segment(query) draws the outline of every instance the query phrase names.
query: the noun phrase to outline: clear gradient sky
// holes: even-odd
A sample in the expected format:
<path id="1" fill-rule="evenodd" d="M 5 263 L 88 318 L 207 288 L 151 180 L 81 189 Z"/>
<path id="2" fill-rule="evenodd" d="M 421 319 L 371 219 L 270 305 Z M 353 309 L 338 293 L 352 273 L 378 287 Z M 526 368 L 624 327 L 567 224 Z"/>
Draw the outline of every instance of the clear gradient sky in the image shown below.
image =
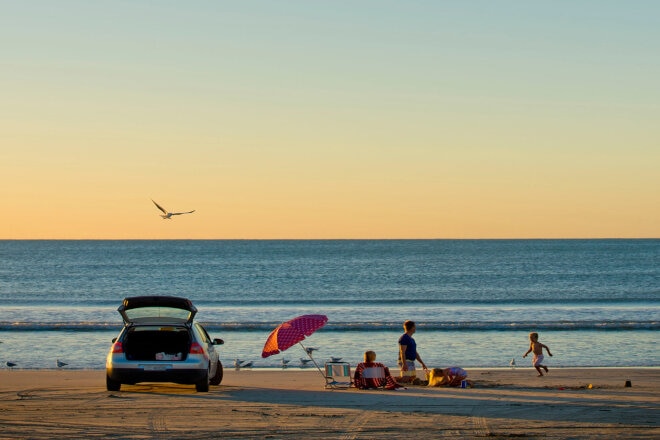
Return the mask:
<path id="1" fill-rule="evenodd" d="M 660 1 L 559 0 L 352 1 L 0 1 L 0 239 L 309 238 L 539 238 L 660 237 Z M 150 198 L 171 210 L 197 210 L 194 214 L 163 221 Z"/>

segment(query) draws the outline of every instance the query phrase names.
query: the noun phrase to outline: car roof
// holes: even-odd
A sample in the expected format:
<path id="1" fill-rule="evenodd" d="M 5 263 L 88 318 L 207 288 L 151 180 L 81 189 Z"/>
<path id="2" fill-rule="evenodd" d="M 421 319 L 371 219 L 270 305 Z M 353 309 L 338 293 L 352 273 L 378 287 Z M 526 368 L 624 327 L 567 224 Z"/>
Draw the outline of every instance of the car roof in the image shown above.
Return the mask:
<path id="1" fill-rule="evenodd" d="M 126 297 L 117 309 L 126 324 L 163 323 L 192 323 L 197 310 L 190 300 L 186 298 L 171 296 L 138 296 L 134 297 Z"/>

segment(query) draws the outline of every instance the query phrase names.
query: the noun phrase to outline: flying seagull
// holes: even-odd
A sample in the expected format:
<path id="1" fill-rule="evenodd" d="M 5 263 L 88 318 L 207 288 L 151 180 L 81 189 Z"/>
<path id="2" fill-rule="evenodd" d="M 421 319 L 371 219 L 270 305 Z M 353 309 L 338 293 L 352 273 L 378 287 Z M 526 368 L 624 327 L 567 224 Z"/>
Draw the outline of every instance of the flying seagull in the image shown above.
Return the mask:
<path id="1" fill-rule="evenodd" d="M 164 215 L 160 216 L 164 219 L 171 219 L 172 216 L 175 215 L 189 214 L 195 212 L 195 210 L 184 212 L 169 212 L 157 203 L 152 199 L 152 201 L 158 209 L 162 211 Z"/>

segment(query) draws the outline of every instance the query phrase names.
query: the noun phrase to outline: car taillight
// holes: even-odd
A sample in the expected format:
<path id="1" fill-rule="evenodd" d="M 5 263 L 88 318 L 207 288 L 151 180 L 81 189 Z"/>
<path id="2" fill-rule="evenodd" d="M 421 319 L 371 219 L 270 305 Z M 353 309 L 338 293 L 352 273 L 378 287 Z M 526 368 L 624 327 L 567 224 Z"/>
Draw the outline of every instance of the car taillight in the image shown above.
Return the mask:
<path id="1" fill-rule="evenodd" d="M 199 343 L 195 342 L 191 344 L 191 345 L 189 353 L 192 354 L 204 354 L 204 351 L 202 347 Z"/>
<path id="2" fill-rule="evenodd" d="M 123 346 L 121 342 L 115 342 L 112 347 L 112 353 L 123 353 Z"/>

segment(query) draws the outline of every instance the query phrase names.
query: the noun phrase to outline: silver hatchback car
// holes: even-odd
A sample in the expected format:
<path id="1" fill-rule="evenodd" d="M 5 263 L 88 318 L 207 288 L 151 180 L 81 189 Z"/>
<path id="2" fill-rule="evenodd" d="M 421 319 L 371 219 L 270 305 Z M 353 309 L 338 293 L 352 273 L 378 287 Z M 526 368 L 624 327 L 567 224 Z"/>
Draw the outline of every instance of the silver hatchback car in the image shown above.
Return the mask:
<path id="1" fill-rule="evenodd" d="M 209 385 L 219 385 L 223 377 L 223 368 L 215 346 L 223 344 L 222 339 L 211 339 L 202 325 L 192 322 L 198 310 L 189 299 L 170 296 L 139 296 L 125 298 L 118 310 L 124 320 L 124 325 L 117 338 L 113 338 L 113 344 L 106 358 L 106 382 L 108 391 L 119 391 L 122 384 L 134 384 L 140 382 L 170 382 L 184 384 L 195 384 L 197 392 L 209 392 Z"/>

